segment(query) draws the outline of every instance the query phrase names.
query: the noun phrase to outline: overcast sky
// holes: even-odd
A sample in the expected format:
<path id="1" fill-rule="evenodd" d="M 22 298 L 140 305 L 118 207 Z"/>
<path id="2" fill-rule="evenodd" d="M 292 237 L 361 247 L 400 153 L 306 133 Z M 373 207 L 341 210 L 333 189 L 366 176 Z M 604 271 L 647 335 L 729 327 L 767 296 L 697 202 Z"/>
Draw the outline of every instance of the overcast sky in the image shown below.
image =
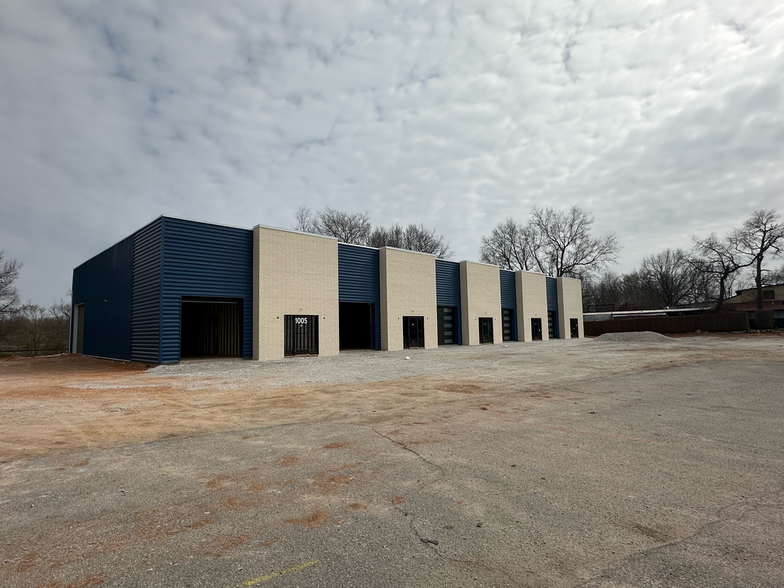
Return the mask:
<path id="1" fill-rule="evenodd" d="M 93 1 L 3 0 L 0 10 L 0 250 L 25 264 L 18 285 L 22 297 L 47 306 L 67 293 L 73 268 L 162 214 L 248 227 L 261 224 L 291 228 L 298 205 L 369 212 L 375 224 L 423 222 L 447 236 L 457 259 L 477 259 L 480 237 L 508 216 L 525 221 L 532 206 L 581 207 L 595 216 L 594 234 L 615 233 L 623 249 L 617 271 L 630 271 L 644 256 L 669 247 L 689 247 L 691 234 L 722 233 L 738 225 L 756 208 L 784 208 L 784 3 L 772 0 L 683 2 L 603 1 L 420 2 L 406 1 L 265 1 L 137 0 Z"/>

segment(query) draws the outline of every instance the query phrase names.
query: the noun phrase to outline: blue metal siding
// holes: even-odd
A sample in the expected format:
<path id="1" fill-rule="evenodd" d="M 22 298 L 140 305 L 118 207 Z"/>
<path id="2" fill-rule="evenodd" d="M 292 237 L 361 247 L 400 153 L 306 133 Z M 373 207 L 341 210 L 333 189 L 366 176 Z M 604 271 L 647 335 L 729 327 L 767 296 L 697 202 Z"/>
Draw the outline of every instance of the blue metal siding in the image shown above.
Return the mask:
<path id="1" fill-rule="evenodd" d="M 456 317 L 457 343 L 462 346 L 461 303 L 460 276 L 460 267 L 458 262 L 436 259 L 435 263 L 437 306 L 456 307 Z"/>
<path id="2" fill-rule="evenodd" d="M 124 360 L 130 360 L 132 258 L 132 238 L 129 237 L 79 266 L 73 271 L 72 298 L 72 305 L 84 304 L 83 310 L 84 314 L 83 351 L 85 355 Z"/>
<path id="3" fill-rule="evenodd" d="M 558 306 L 557 283 L 556 278 L 550 277 L 546 277 L 546 285 L 547 307 L 547 311 L 553 311 L 554 315 L 554 323 L 553 327 L 556 338 L 560 337 L 558 323 Z"/>
<path id="4" fill-rule="evenodd" d="M 380 297 L 379 274 L 379 253 L 377 249 L 355 246 L 348 244 L 338 243 L 338 252 L 339 302 L 369 303 L 374 305 L 374 349 L 381 350 L 380 326 Z"/>
<path id="5" fill-rule="evenodd" d="M 235 228 L 165 217 L 162 219 L 163 235 L 162 242 L 160 363 L 177 363 L 180 359 L 181 315 L 181 301 L 183 296 L 232 298 L 242 300 L 242 358 L 252 358 L 253 242 L 253 230 Z"/>
<path id="6" fill-rule="evenodd" d="M 513 271 L 503 270 L 499 271 L 500 278 L 501 304 L 501 309 L 510 309 L 513 311 L 511 324 L 512 336 L 512 340 L 518 340 L 516 315 L 517 313 L 515 275 Z"/>
<path id="7" fill-rule="evenodd" d="M 130 341 L 131 360 L 154 363 L 160 363 L 161 260 L 162 232 L 162 219 L 159 218 L 133 234 L 133 262 L 132 307 Z"/>

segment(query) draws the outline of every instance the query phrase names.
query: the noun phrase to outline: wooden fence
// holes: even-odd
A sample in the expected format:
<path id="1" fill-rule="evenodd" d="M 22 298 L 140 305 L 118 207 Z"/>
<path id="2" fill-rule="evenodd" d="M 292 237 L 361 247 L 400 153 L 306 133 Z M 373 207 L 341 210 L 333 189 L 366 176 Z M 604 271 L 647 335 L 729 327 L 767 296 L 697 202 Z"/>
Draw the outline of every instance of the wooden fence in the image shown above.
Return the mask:
<path id="1" fill-rule="evenodd" d="M 584 331 L 586 336 L 598 336 L 605 333 L 650 331 L 663 334 L 674 333 L 687 333 L 699 330 L 709 332 L 749 331 L 749 322 L 747 312 L 729 312 L 728 313 L 689 315 L 691 316 L 671 316 L 628 318 L 600 321 L 584 321 Z"/>

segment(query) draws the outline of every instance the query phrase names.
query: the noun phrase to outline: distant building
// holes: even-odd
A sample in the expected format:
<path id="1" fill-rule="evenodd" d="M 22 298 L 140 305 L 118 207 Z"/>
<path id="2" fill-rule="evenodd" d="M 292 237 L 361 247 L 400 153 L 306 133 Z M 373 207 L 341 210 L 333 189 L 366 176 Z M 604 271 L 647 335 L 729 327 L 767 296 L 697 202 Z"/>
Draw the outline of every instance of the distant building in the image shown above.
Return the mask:
<path id="1" fill-rule="evenodd" d="M 763 310 L 770 310 L 774 311 L 775 327 L 784 327 L 784 283 L 762 287 Z M 737 290 L 736 295 L 726 299 L 723 304 L 727 310 L 745 311 L 752 315 L 757 310 L 757 289 L 755 287 L 745 289 Z M 750 315 L 750 320 L 754 329 L 753 319 Z"/>
<path id="2" fill-rule="evenodd" d="M 642 310 L 618 311 L 610 311 L 588 312 L 583 314 L 585 322 L 594 322 L 610 320 L 632 319 L 654 317 L 664 317 L 683 316 L 707 313 L 712 311 L 712 306 L 699 306 L 697 307 L 684 307 Z"/>

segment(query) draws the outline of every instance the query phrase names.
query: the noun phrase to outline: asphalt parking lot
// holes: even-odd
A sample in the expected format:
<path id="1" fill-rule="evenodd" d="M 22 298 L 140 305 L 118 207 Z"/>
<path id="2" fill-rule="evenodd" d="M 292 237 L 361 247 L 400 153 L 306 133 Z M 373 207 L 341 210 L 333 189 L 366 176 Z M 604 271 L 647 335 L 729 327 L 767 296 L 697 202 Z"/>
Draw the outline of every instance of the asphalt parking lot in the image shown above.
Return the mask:
<path id="1" fill-rule="evenodd" d="M 743 359 L 731 360 L 700 347 L 690 361 L 644 363 L 661 350 L 649 345 L 597 351 L 588 341 L 571 347 L 575 360 L 563 360 L 563 376 L 534 386 L 505 377 L 498 386 L 481 389 L 482 371 L 451 381 L 454 402 L 432 403 L 426 386 L 399 382 L 407 401 L 384 414 L 397 380 L 384 378 L 385 399 L 364 399 L 350 416 L 337 417 L 328 409 L 329 394 L 322 389 L 325 418 L 298 419 L 230 430 L 5 461 L 0 466 L 0 584 L 9 587 L 55 588 L 165 586 L 334 586 L 719 587 L 781 587 L 784 570 L 784 342 L 778 337 L 755 347 L 732 340 Z M 610 369 L 576 379 L 568 375 L 578 355 L 617 357 L 619 350 L 640 360 L 630 370 Z M 523 375 L 529 357 L 504 349 Z M 358 382 L 351 398 L 362 397 L 364 383 Z"/>

